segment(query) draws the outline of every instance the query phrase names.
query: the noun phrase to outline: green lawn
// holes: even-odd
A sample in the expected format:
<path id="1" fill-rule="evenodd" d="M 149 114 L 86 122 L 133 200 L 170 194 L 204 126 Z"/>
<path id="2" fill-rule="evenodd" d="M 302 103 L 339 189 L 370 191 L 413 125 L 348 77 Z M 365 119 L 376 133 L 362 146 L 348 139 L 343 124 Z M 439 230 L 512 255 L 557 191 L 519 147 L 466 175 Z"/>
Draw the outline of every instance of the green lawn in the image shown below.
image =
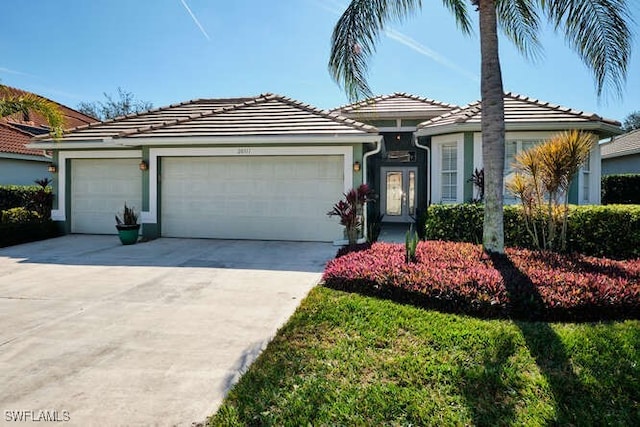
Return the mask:
<path id="1" fill-rule="evenodd" d="M 586 324 L 555 324 L 486 320 L 425 310 L 388 301 L 316 287 L 260 357 L 232 390 L 215 416 L 208 421 L 210 425 L 484 425 L 640 425 L 640 321 L 632 321 Z"/>

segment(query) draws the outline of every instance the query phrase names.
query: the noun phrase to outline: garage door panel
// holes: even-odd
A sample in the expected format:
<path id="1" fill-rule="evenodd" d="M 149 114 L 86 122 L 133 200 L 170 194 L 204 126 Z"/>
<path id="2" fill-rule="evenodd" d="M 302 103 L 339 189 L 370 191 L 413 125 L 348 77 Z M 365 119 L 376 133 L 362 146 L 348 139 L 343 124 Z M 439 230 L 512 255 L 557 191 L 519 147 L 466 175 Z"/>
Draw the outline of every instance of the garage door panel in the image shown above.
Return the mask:
<path id="1" fill-rule="evenodd" d="M 162 159 L 163 180 L 161 193 L 162 225 L 162 235 L 177 237 L 236 238 L 276 240 L 292 240 L 331 241 L 342 236 L 341 228 L 336 219 L 327 218 L 326 213 L 343 192 L 343 166 L 344 160 L 342 156 L 261 156 L 257 157 L 170 157 Z"/>
<path id="2" fill-rule="evenodd" d="M 72 159 L 71 164 L 71 229 L 73 233 L 116 234 L 114 215 L 122 210 L 125 202 L 130 206 L 135 207 L 136 211 L 140 211 L 142 195 L 141 172 L 138 166 L 140 159 Z"/>

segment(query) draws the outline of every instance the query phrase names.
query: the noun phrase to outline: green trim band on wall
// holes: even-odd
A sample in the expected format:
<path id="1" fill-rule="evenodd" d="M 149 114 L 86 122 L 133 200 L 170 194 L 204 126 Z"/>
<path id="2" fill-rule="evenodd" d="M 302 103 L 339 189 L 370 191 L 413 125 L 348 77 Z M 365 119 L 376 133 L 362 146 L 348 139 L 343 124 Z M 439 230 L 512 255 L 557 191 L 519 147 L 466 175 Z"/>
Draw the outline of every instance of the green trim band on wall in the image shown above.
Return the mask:
<path id="1" fill-rule="evenodd" d="M 473 200 L 473 183 L 469 181 L 474 172 L 474 134 L 471 132 L 464 132 L 464 150 L 463 158 L 464 162 L 463 171 L 463 199 L 465 202 Z"/>
<path id="2" fill-rule="evenodd" d="M 142 172 L 142 211 L 148 211 L 150 206 L 149 200 L 150 194 L 149 187 L 150 173 L 147 165 L 147 170 Z M 142 147 L 142 157 L 141 161 L 146 162 L 149 166 L 149 147 Z"/>
<path id="3" fill-rule="evenodd" d="M 579 191 L 578 176 L 577 173 L 572 179 L 569 189 L 568 200 L 569 204 L 579 204 L 578 195 Z"/>

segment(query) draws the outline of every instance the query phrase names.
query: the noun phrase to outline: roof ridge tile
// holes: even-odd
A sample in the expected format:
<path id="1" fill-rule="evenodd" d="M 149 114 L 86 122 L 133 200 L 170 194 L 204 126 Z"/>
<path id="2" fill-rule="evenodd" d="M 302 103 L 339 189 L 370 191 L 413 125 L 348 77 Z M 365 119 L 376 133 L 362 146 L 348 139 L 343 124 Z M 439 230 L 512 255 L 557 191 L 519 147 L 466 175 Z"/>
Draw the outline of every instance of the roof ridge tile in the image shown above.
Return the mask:
<path id="1" fill-rule="evenodd" d="M 209 117 L 227 112 L 235 111 L 258 104 L 270 102 L 275 100 L 280 102 L 333 121 L 337 121 L 355 129 L 370 132 L 378 132 L 375 127 L 358 122 L 340 115 L 333 115 L 326 111 L 294 99 L 281 95 L 270 93 L 265 93 L 254 97 L 244 102 L 198 113 L 194 118 L 192 114 L 184 118 L 126 130 L 119 133 L 114 137 L 120 138 L 138 135 L 151 131 L 185 123 L 197 119 Z"/>

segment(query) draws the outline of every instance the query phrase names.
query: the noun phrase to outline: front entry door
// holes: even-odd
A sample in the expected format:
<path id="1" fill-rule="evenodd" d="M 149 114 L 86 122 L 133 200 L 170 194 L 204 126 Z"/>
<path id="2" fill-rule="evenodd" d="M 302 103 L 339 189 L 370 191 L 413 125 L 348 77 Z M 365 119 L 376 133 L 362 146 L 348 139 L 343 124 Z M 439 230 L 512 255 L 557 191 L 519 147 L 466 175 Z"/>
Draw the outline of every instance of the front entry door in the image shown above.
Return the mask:
<path id="1" fill-rule="evenodd" d="M 381 208 L 384 215 L 383 221 L 394 222 L 414 222 L 416 213 L 417 189 L 417 167 L 381 167 Z"/>

